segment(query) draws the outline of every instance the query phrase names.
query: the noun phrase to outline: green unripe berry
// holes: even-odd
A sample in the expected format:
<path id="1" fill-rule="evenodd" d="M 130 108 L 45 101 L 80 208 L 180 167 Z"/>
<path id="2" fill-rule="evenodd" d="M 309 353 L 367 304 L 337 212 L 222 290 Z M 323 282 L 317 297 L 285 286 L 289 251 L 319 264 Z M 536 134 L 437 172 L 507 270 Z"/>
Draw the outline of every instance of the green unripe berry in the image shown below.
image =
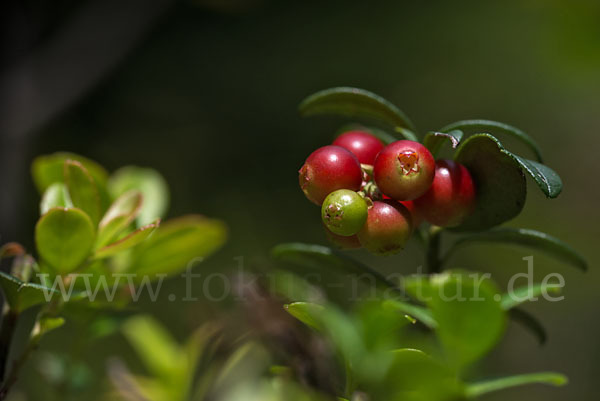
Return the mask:
<path id="1" fill-rule="evenodd" d="M 335 234 L 345 236 L 351 236 L 356 234 L 362 228 L 366 221 L 368 213 L 368 205 L 366 200 L 356 192 L 350 190 L 342 189 L 333 192 L 328 195 L 323 203 L 321 211 L 322 221 L 329 230 Z"/>

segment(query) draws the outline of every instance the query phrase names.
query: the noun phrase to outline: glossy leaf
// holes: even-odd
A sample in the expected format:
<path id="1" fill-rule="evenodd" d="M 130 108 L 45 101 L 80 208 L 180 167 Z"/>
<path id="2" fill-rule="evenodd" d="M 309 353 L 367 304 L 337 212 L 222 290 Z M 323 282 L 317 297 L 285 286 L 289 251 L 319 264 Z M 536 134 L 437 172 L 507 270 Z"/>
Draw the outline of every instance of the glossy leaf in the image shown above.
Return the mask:
<path id="1" fill-rule="evenodd" d="M 463 132 L 459 130 L 453 130 L 446 133 L 442 132 L 430 132 L 426 134 L 424 138 L 423 143 L 430 151 L 434 157 L 435 157 L 445 142 L 450 142 L 452 148 L 457 148 L 463 136 Z"/>
<path id="2" fill-rule="evenodd" d="M 107 244 L 128 227 L 134 220 L 141 210 L 143 199 L 141 192 L 134 189 L 123 194 L 116 199 L 109 208 L 98 225 L 98 235 L 96 243 L 96 248 L 101 247 Z"/>
<path id="3" fill-rule="evenodd" d="M 540 296 L 546 294 L 557 294 L 561 292 L 562 286 L 558 286 L 555 284 L 543 282 L 544 283 L 538 283 L 531 286 L 525 286 L 517 288 L 510 292 L 508 292 L 502 295 L 501 305 L 504 310 L 509 310 L 525 302 L 533 301 Z"/>
<path id="4" fill-rule="evenodd" d="M 540 148 L 533 138 L 518 128 L 499 122 L 479 119 L 477 120 L 466 120 L 458 121 L 443 127 L 440 131 L 445 132 L 449 132 L 453 130 L 462 130 L 471 133 L 484 133 L 495 134 L 499 133 L 509 135 L 519 140 L 523 143 L 535 154 L 536 158 L 539 162 L 542 162 L 542 157 Z"/>
<path id="5" fill-rule="evenodd" d="M 546 343 L 547 337 L 546 331 L 544 327 L 540 321 L 534 316 L 527 312 L 522 309 L 513 307 L 509 312 L 510 319 L 523 326 L 527 330 L 533 334 L 536 338 L 539 344 L 542 345 Z"/>
<path id="6" fill-rule="evenodd" d="M 193 262 L 199 258 L 205 258 L 220 248 L 226 240 L 227 232 L 225 224 L 219 220 L 211 219 L 198 215 L 189 215 L 166 221 L 156 230 L 153 235 L 134 249 L 132 255 L 130 271 L 141 275 L 166 274 L 173 274 L 185 269 L 188 264 Z"/>
<path id="7" fill-rule="evenodd" d="M 303 323 L 312 328 L 320 331 L 323 329 L 320 322 L 321 318 L 317 315 L 322 314 L 324 307 L 321 305 L 312 303 L 304 302 L 295 302 L 288 304 L 284 305 L 284 309 L 290 314 L 296 318 Z"/>
<path id="8" fill-rule="evenodd" d="M 64 177 L 69 196 L 74 206 L 85 212 L 90 218 L 96 227 L 100 218 L 101 209 L 99 193 L 95 183 L 91 175 L 83 165 L 77 161 L 68 159 L 64 162 Z"/>
<path id="9" fill-rule="evenodd" d="M 348 87 L 337 87 L 320 91 L 308 97 L 302 101 L 299 108 L 302 115 L 307 116 L 322 114 L 334 114 L 352 117 L 366 117 L 375 119 L 389 124 L 396 127 L 402 127 L 407 128 L 412 131 L 416 131 L 413 124 L 403 112 L 390 102 L 375 94 L 363 89 Z"/>
<path id="10" fill-rule="evenodd" d="M 568 379 L 564 375 L 552 372 L 541 372 L 539 373 L 534 373 L 518 375 L 494 379 L 468 385 L 466 389 L 465 393 L 468 398 L 476 398 L 487 393 L 523 385 L 532 384 L 543 384 L 555 386 L 562 386 L 568 383 Z"/>
<path id="11" fill-rule="evenodd" d="M 553 170 L 549 167 L 540 163 L 527 159 L 521 157 L 511 153 L 512 156 L 533 179 L 537 185 L 548 198 L 556 198 L 561 193 L 563 185 L 560 176 Z"/>
<path id="12" fill-rule="evenodd" d="M 468 246 L 479 243 L 497 243 L 510 244 L 538 250 L 582 270 L 587 270 L 587 261 L 569 245 L 555 237 L 545 233 L 534 230 L 520 228 L 498 227 L 490 230 L 460 238 L 451 246 L 444 257 L 444 261 L 446 261 L 459 250 Z"/>
<path id="13" fill-rule="evenodd" d="M 516 163 L 512 154 L 506 150 L 495 137 L 485 134 L 478 134 L 470 137 L 459 146 L 455 155 L 454 159 L 468 168 L 474 180 L 477 190 L 477 198 L 474 212 L 459 226 L 453 229 L 459 231 L 480 231 L 503 223 L 517 216 L 524 207 L 526 196 L 526 184 L 524 175 L 520 166 Z"/>
<path id="14" fill-rule="evenodd" d="M 45 303 L 58 293 L 58 291 L 33 283 L 26 283 L 13 276 L 0 271 L 0 285 L 7 303 L 15 311 L 19 313 L 29 308 L 39 304 Z"/>
<path id="15" fill-rule="evenodd" d="M 62 208 L 53 208 L 39 219 L 35 229 L 35 241 L 40 258 L 60 274 L 67 273 L 72 271 L 85 261 L 89 254 L 95 239 L 95 229 L 90 219 L 82 210 L 75 208 L 66 209 Z"/>
<path id="16" fill-rule="evenodd" d="M 52 184 L 45 190 L 40 203 L 40 215 L 44 214 L 50 209 L 55 207 L 59 207 L 68 208 L 73 207 L 68 191 L 64 183 L 57 183 Z"/>
<path id="17" fill-rule="evenodd" d="M 124 237 L 95 251 L 94 258 L 99 259 L 111 256 L 134 247 L 148 238 L 158 227 L 161 221 L 156 221 L 156 222 L 143 226 Z"/>
<path id="18" fill-rule="evenodd" d="M 364 274 L 374 278 L 377 284 L 384 288 L 394 288 L 397 286 L 381 274 L 375 270 L 328 247 L 313 244 L 297 243 L 286 243 L 278 245 L 271 250 L 271 255 L 278 260 L 295 264 L 300 266 L 318 270 L 327 269 L 331 269 L 341 273 L 349 273 L 358 275 L 359 278 L 365 278 Z"/>
<path id="19" fill-rule="evenodd" d="M 165 216 L 168 207 L 169 199 L 169 189 L 166 181 L 160 173 L 153 169 L 133 166 L 127 166 L 118 170 L 110 177 L 109 184 L 109 190 L 112 196 L 116 198 L 131 190 L 136 190 L 142 193 L 144 201 L 136 221 L 139 226 L 145 225 Z"/>

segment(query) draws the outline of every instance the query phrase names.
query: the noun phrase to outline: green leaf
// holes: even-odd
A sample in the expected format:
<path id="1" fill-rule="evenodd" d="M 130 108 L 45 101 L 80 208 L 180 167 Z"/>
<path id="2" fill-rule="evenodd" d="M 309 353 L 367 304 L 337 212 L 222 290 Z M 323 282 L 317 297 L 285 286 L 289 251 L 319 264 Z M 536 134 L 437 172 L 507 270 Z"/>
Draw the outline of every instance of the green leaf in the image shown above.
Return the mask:
<path id="1" fill-rule="evenodd" d="M 419 276 L 415 278 L 410 277 L 405 280 L 405 289 L 414 295 L 417 291 L 421 293 L 421 298 L 431 310 L 433 319 L 437 322 L 436 333 L 450 362 L 460 368 L 477 361 L 484 355 L 497 343 L 505 329 L 506 315 L 497 299 L 501 296 L 496 287 L 490 280 L 475 273 L 457 272 L 445 272 L 441 274 L 433 275 L 427 280 Z M 418 288 L 423 286 L 427 288 Z"/>
<path id="2" fill-rule="evenodd" d="M 320 114 L 334 114 L 352 117 L 366 117 L 375 119 L 390 124 L 395 127 L 401 127 L 406 128 L 413 132 L 416 131 L 413 124 L 403 112 L 390 102 L 375 94 L 363 89 L 348 87 L 337 87 L 320 91 L 310 96 L 303 100 L 299 107 L 300 111 L 303 116 L 308 116 Z"/>
<path id="3" fill-rule="evenodd" d="M 98 225 L 98 235 L 96 243 L 96 249 L 106 245 L 129 226 L 140 212 L 143 202 L 142 193 L 134 189 L 123 194 L 116 199 L 109 208 Z"/>
<path id="4" fill-rule="evenodd" d="M 158 228 L 151 237 L 132 250 L 132 264 L 129 271 L 142 275 L 165 274 L 173 274 L 185 269 L 189 263 L 193 263 L 195 259 L 209 256 L 223 245 L 227 236 L 227 230 L 225 224 L 219 220 L 211 219 L 198 215 L 189 215 L 167 221 Z"/>
<path id="5" fill-rule="evenodd" d="M 66 187 L 63 183 L 57 183 L 52 184 L 45 190 L 40 203 L 40 215 L 44 214 L 50 209 L 55 207 L 59 207 L 68 208 L 73 207 L 73 205 Z"/>
<path id="6" fill-rule="evenodd" d="M 434 157 L 438 153 L 442 146 L 448 140 L 453 148 L 457 148 L 463 136 L 463 132 L 459 130 L 453 130 L 446 133 L 442 132 L 428 132 L 425 136 L 423 143 L 430 151 Z"/>
<path id="7" fill-rule="evenodd" d="M 160 218 L 164 217 L 168 207 L 169 199 L 169 189 L 166 181 L 160 173 L 153 169 L 133 166 L 126 166 L 118 170 L 111 176 L 108 184 L 111 195 L 115 198 L 131 190 L 137 190 L 142 193 L 144 201 L 141 209 L 137 218 L 137 222 L 138 226 L 146 225 Z"/>
<path id="8" fill-rule="evenodd" d="M 525 311 L 521 309 L 517 308 L 513 308 L 509 310 L 509 315 L 512 320 L 518 323 L 533 334 L 536 338 L 539 344 L 542 345 L 546 343 L 547 337 L 546 331 L 543 325 L 539 321 L 536 317 Z"/>
<path id="9" fill-rule="evenodd" d="M 155 222 L 139 228 L 121 239 L 95 251 L 94 258 L 97 259 L 105 258 L 134 247 L 145 240 L 158 228 L 160 221 L 158 220 Z"/>
<path id="10" fill-rule="evenodd" d="M 87 170 L 80 162 L 68 159 L 64 164 L 64 177 L 66 186 L 71 200 L 74 206 L 85 212 L 90 218 L 96 227 L 100 218 L 101 209 L 99 193 L 91 174 Z"/>
<path id="11" fill-rule="evenodd" d="M 559 239 L 545 233 L 533 230 L 520 228 L 498 227 L 490 230 L 460 238 L 450 247 L 443 259 L 445 262 L 459 250 L 469 245 L 480 243 L 499 243 L 510 244 L 535 249 L 543 252 L 555 258 L 585 271 L 587 270 L 587 261 L 569 245 Z"/>
<path id="12" fill-rule="evenodd" d="M 61 208 L 52 208 L 39 219 L 35 229 L 35 240 L 38 252 L 42 260 L 60 274 L 68 273 L 72 271 L 85 261 L 89 254 L 95 239 L 95 231 L 91 220 L 84 212 L 76 208 L 65 209 Z"/>
<path id="13" fill-rule="evenodd" d="M 13 276 L 0 271 L 0 287 L 2 288 L 5 299 L 11 309 L 19 313 L 27 309 L 36 305 L 48 302 L 54 295 L 58 294 L 58 291 L 33 283 L 26 283 Z"/>
<path id="14" fill-rule="evenodd" d="M 287 243 L 278 245 L 271 250 L 271 255 L 278 260 L 295 264 L 300 266 L 318 270 L 328 269 L 329 270 L 334 270 L 340 273 L 346 273 L 357 274 L 359 278 L 367 280 L 365 274 L 374 278 L 377 284 L 384 288 L 396 288 L 397 286 L 380 273 L 375 270 L 328 247 L 313 244 L 297 243 Z"/>
<path id="15" fill-rule="evenodd" d="M 496 138 L 487 134 L 478 134 L 470 137 L 459 146 L 455 155 L 454 159 L 468 168 L 474 180 L 477 190 L 477 197 L 475 209 L 471 215 L 459 226 L 453 229 L 459 231 L 477 231 L 487 229 L 505 222 L 517 216 L 524 207 L 526 196 L 526 185 L 525 178 L 520 165 L 516 163 L 512 154 L 506 150 Z"/>
<path id="16" fill-rule="evenodd" d="M 548 198 L 556 198 L 561 193 L 563 185 L 561 179 L 557 173 L 549 167 L 540 163 L 520 157 L 508 151 L 519 164 L 534 180 L 537 185 Z"/>
<path id="17" fill-rule="evenodd" d="M 453 130 L 461 130 L 473 133 L 487 133 L 492 134 L 499 133 L 509 135 L 519 140 L 527 146 L 535 154 L 536 158 L 539 162 L 542 162 L 542 157 L 540 149 L 536 142 L 527 134 L 521 130 L 510 125 L 499 122 L 488 120 L 464 120 L 462 121 L 458 121 L 443 127 L 440 131 L 445 132 L 449 132 Z"/>
<path id="18" fill-rule="evenodd" d="M 321 305 L 312 303 L 304 302 L 295 302 L 284 305 L 284 309 L 290 314 L 306 325 L 316 330 L 320 331 L 323 329 L 320 323 L 321 319 L 317 317 L 325 308 Z"/>
<path id="19" fill-rule="evenodd" d="M 550 293 L 557 294 L 561 292 L 562 286 L 558 286 L 555 284 L 543 282 L 544 283 L 538 283 L 531 286 L 525 286 L 517 288 L 512 291 L 502 295 L 501 305 L 504 310 L 509 310 L 525 302 L 532 301 L 541 295 Z"/>
<path id="20" fill-rule="evenodd" d="M 534 373 L 511 376 L 475 383 L 468 385 L 465 391 L 465 395 L 469 398 L 476 398 L 480 396 L 491 392 L 528 384 L 544 384 L 556 386 L 564 386 L 569 381 L 564 375 L 552 372 L 541 372 L 539 373 Z"/>
<path id="21" fill-rule="evenodd" d="M 390 299 L 383 302 L 383 306 L 386 307 L 392 308 L 398 311 L 409 315 L 415 318 L 423 324 L 428 327 L 433 329 L 437 327 L 437 323 L 433 317 L 431 311 L 423 307 L 417 305 L 413 305 L 408 303 Z"/>
<path id="22" fill-rule="evenodd" d="M 65 322 L 65 318 L 60 317 L 43 316 L 45 317 L 40 318 L 39 323 L 39 327 L 37 331 L 36 335 L 40 337 L 48 333 L 49 332 L 59 328 L 63 326 Z"/>

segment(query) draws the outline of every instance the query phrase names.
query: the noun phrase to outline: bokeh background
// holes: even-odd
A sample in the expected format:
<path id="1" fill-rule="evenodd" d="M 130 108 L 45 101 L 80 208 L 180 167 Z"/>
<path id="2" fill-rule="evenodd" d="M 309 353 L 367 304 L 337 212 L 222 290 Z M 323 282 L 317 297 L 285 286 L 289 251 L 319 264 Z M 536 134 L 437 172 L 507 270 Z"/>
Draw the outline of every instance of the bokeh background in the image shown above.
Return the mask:
<path id="1" fill-rule="evenodd" d="M 401 107 L 423 132 L 463 118 L 486 118 L 514 124 L 532 135 L 541 146 L 547 163 L 558 171 L 566 186 L 558 199 L 549 201 L 532 185 L 524 212 L 508 225 L 538 229 L 567 240 L 587 257 L 591 268 L 586 274 L 535 253 L 536 279 L 556 270 L 565 276 L 564 302 L 527 304 L 526 309 L 540 317 L 550 336 L 543 348 L 521 327 L 510 325 L 508 335 L 475 374 L 479 377 L 552 369 L 569 375 L 571 385 L 558 389 L 534 386 L 497 393 L 486 400 L 596 400 L 600 353 L 600 302 L 597 242 L 600 238 L 598 159 L 600 116 L 600 3 L 594 0 L 448 1 L 419 1 L 127 0 L 56 1 L 8 0 L 1 7 L 2 50 L 0 84 L 0 241 L 17 240 L 31 248 L 38 198 L 29 174 L 29 163 L 37 155 L 66 149 L 95 159 L 112 171 L 125 164 L 156 167 L 167 178 L 171 191 L 171 217 L 194 211 L 221 218 L 229 224 L 231 238 L 227 246 L 197 270 L 232 272 L 242 256 L 245 265 L 268 269 L 274 263 L 267 258 L 270 247 L 282 241 L 325 242 L 316 208 L 305 200 L 297 186 L 297 171 L 310 151 L 329 142 L 344 119 L 332 118 L 301 119 L 296 111 L 299 101 L 316 90 L 339 85 L 363 87 L 382 95 Z M 71 325 L 48 336 L 43 348 L 82 361 L 96 385 L 83 390 L 75 399 L 93 399 L 104 376 L 106 357 L 132 353 L 118 334 L 94 343 L 87 343 L 76 325 Z M 159 303 L 140 306 L 167 324 L 178 338 L 183 338 L 207 318 L 228 312 L 229 306 L 167 301 L 166 294 L 183 290 L 181 279 L 167 282 Z M 481 246 L 455 258 L 452 265 L 490 272 L 502 286 L 511 274 L 527 269 L 522 257 L 532 253 L 518 248 Z M 37 372 L 41 359 L 30 361 L 14 399 L 25 400 L 65 399 L 61 392 L 49 388 Z M 414 243 L 403 254 L 389 258 L 373 258 L 359 251 L 353 254 L 385 271 L 415 272 L 423 259 Z"/>

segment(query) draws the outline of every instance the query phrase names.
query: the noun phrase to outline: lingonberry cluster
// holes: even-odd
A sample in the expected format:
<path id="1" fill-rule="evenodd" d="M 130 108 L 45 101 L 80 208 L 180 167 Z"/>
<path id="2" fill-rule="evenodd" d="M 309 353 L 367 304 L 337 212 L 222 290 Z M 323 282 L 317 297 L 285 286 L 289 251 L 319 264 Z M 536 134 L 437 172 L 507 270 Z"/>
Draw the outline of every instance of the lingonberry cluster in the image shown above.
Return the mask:
<path id="1" fill-rule="evenodd" d="M 450 160 L 435 160 L 429 150 L 417 141 L 400 140 L 385 146 L 377 137 L 366 131 L 355 130 L 341 134 L 333 143 L 315 150 L 306 160 L 299 172 L 299 185 L 308 199 L 321 207 L 321 217 L 329 240 L 341 248 L 365 248 L 371 252 L 379 254 L 391 254 L 401 250 L 415 229 L 425 220 L 433 225 L 447 227 L 457 226 L 470 214 L 475 204 L 475 186 L 470 173 L 464 166 Z"/>

